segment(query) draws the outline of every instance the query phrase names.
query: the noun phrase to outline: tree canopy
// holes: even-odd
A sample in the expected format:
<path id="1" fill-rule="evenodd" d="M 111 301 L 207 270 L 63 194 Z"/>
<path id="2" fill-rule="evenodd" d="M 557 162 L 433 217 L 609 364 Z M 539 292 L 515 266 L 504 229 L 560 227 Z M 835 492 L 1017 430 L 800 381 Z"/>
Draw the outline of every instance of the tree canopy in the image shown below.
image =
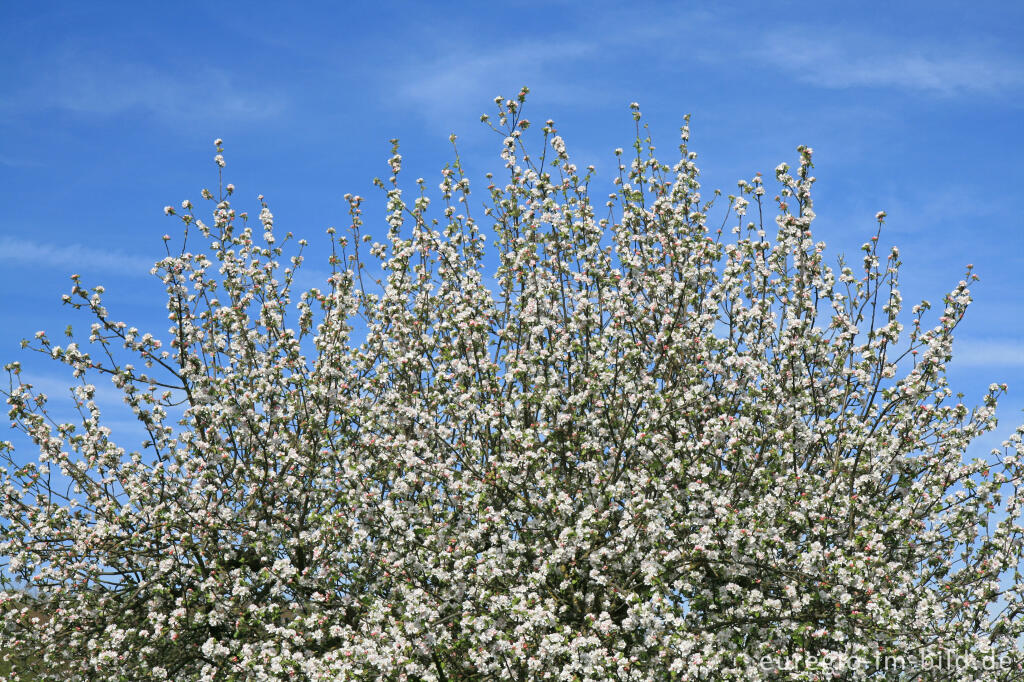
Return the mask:
<path id="1" fill-rule="evenodd" d="M 6 442 L 0 486 L 0 553 L 5 559 L 0 648 L 13 656 L 12 679 L 111 680 L 750 680 L 787 679 L 1021 679 L 1021 430 L 987 459 L 966 459 L 967 444 L 995 426 L 996 384 L 978 407 L 967 408 L 945 379 L 954 333 L 970 302 L 971 268 L 932 314 L 926 301 L 905 314 L 898 286 L 899 252 L 880 247 L 881 212 L 856 263 L 826 264 L 824 243 L 813 241 L 812 149 L 800 146 L 798 162 L 740 183 L 736 195 L 703 197 L 686 124 L 674 164 L 658 162 L 637 105 L 630 106 L 638 131 L 631 151 L 618 150 L 614 193 L 595 199 L 593 169 L 577 169 L 550 119 L 536 131 L 523 116 L 525 89 L 483 121 L 501 135 L 502 180 L 490 174 L 481 209 L 458 156 L 443 171 L 435 202 L 421 178 L 404 192 L 397 141 L 388 163 L 386 237 L 366 233 L 362 197 L 348 196 L 350 226 L 331 235 L 330 276 L 318 289 L 296 290 L 304 241 L 280 236 L 263 197 L 255 216 L 235 210 L 232 184 L 201 192 L 213 219 L 204 223 L 189 200 L 166 210 L 183 224 L 153 271 L 166 285 L 167 335 L 145 333 L 110 316 L 97 288 L 75 279 L 63 302 L 93 319 L 88 342 L 60 344 L 42 332 L 26 345 L 71 368 L 79 421 L 54 422 L 17 362 L 9 364 L 9 418 L 39 449 L 32 462 Z M 94 381 L 113 382 L 149 435 L 141 450 L 119 442 L 99 412 Z M 721 229 L 711 225 L 714 199 L 728 203 Z"/>

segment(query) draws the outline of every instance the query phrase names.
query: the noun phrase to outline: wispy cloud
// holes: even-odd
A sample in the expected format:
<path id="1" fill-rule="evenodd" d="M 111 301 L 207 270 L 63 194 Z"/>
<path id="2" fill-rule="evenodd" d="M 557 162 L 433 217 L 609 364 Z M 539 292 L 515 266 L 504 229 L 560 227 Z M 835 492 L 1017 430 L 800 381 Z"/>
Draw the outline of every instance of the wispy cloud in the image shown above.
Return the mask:
<path id="1" fill-rule="evenodd" d="M 526 41 L 490 50 L 465 46 L 453 51 L 447 50 L 441 58 L 406 64 L 401 70 L 398 97 L 411 102 L 431 119 L 450 121 L 452 112 L 476 111 L 486 101 L 499 93 L 511 98 L 523 84 L 544 93 L 545 99 L 565 101 L 583 94 L 584 90 L 573 85 L 553 71 L 552 65 L 587 58 L 599 51 L 596 44 L 571 39 L 539 42 Z M 543 54 L 543 58 L 528 59 L 523 56 Z"/>
<path id="2" fill-rule="evenodd" d="M 61 268 L 77 271 L 92 271 L 115 272 L 122 274 L 148 276 L 154 261 L 151 259 L 110 249 L 99 249 L 78 244 L 50 244 L 9 237 L 0 237 L 0 262 L 26 267 L 39 267 Z"/>
<path id="3" fill-rule="evenodd" d="M 953 356 L 952 367 L 1024 367 L 1024 343 L 1016 341 L 985 339 L 959 339 L 955 342 Z"/>
<path id="4" fill-rule="evenodd" d="M 13 168 L 29 168 L 40 167 L 44 164 L 34 160 L 0 155 L 0 166 L 5 166 Z"/>
<path id="5" fill-rule="evenodd" d="M 47 398 L 64 407 L 73 407 L 69 405 L 62 404 L 65 399 L 71 397 L 74 388 L 82 385 L 83 380 L 73 377 L 69 368 L 67 374 L 55 374 L 23 373 L 21 377 L 23 383 L 30 384 L 36 394 L 45 394 Z M 110 377 L 106 375 L 90 375 L 85 381 L 95 386 L 94 400 L 101 408 L 106 407 L 110 408 L 123 406 L 124 392 L 112 385 Z"/>
<path id="6" fill-rule="evenodd" d="M 830 33 L 809 28 L 801 31 L 782 31 L 768 34 L 755 51 L 756 57 L 762 62 L 786 71 L 799 80 L 809 84 L 829 88 L 881 87 L 936 94 L 946 96 L 983 93 L 994 94 L 1024 85 L 1024 66 L 1020 60 L 977 47 L 924 43 L 911 44 L 899 43 L 872 35 Z"/>
<path id="7" fill-rule="evenodd" d="M 103 56 L 73 51 L 44 63 L 26 65 L 25 72 L 33 74 L 20 88 L 14 87 L 5 99 L 4 109 L 20 111 L 47 109 L 59 109 L 78 114 L 113 115 L 134 110 L 177 124 L 215 117 L 234 121 L 267 118 L 277 115 L 287 106 L 284 94 L 240 88 L 231 72 L 209 66 L 186 71 L 164 69 L 152 64 L 115 61 Z"/>
<path id="8" fill-rule="evenodd" d="M 292 288 L 293 295 L 300 292 L 305 292 L 312 288 L 316 288 L 322 291 L 328 290 L 330 286 L 327 281 L 331 275 L 331 272 L 304 265 L 295 273 Z"/>
<path id="9" fill-rule="evenodd" d="M 137 447 L 147 436 L 146 427 L 132 413 L 130 409 L 124 402 L 124 392 L 113 385 L 107 375 L 95 374 L 84 377 L 84 382 L 93 385 L 95 389 L 93 400 L 101 413 L 100 425 L 111 429 L 111 440 L 128 449 Z M 23 373 L 21 378 L 24 383 L 30 384 L 35 395 L 44 394 L 47 398 L 47 414 L 57 422 L 81 424 L 81 415 L 74 406 L 73 389 L 82 385 L 83 380 L 72 377 L 69 370 L 69 374 L 53 374 Z M 171 408 L 170 417 L 176 417 L 179 410 Z M 33 447 L 26 445 L 24 452 L 30 452 Z M 173 424 L 175 419 L 167 419 L 167 424 Z"/>

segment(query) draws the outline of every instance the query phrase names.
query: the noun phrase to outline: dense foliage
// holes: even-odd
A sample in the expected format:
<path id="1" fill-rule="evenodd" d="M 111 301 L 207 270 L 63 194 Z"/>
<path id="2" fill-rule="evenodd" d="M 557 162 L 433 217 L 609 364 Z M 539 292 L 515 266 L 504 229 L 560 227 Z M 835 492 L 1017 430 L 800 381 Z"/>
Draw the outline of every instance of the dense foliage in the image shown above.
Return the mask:
<path id="1" fill-rule="evenodd" d="M 293 291 L 301 254 L 275 235 L 273 217 L 264 201 L 255 221 L 232 207 L 232 185 L 202 195 L 213 204 L 212 224 L 201 221 L 187 200 L 178 211 L 186 235 L 154 269 L 167 287 L 168 343 L 111 318 L 96 289 L 75 281 L 64 302 L 95 318 L 88 344 L 59 344 L 43 333 L 27 344 L 69 366 L 77 379 L 78 423 L 50 422 L 45 401 L 10 363 L 9 417 L 39 448 L 33 463 L 7 443 L 0 495 L 8 587 L 1 595 L 0 649 L 36 660 L 39 679 L 694 680 L 823 679 L 1021 679 L 1021 501 L 1020 431 L 987 461 L 964 459 L 968 443 L 993 427 L 998 385 L 972 410 L 952 394 L 944 375 L 956 327 L 968 306 L 970 273 L 946 296 L 933 327 L 924 321 L 929 304 L 915 306 L 903 327 L 897 251 L 879 252 L 877 234 L 863 246 L 863 263 L 829 268 L 812 234 L 812 150 L 800 147 L 798 167 L 778 166 L 772 192 L 759 174 L 730 196 L 726 230 L 711 228 L 685 126 L 676 164 L 658 162 L 634 104 L 637 138 L 632 153 L 616 150 L 619 174 L 608 200 L 591 199 L 591 174 L 576 168 L 550 120 L 542 128 L 543 146 L 529 153 L 523 91 L 484 122 L 501 134 L 506 180 L 489 179 L 484 215 L 474 218 L 468 180 L 458 159 L 443 171 L 437 212 L 421 179 L 414 199 L 402 192 L 397 142 L 386 181 L 388 238 L 364 235 L 362 198 L 351 196 L 348 234 L 331 231 L 331 276 L 320 289 Z M 150 436 L 141 452 L 116 444 L 95 403 L 95 378 L 113 382 Z"/>

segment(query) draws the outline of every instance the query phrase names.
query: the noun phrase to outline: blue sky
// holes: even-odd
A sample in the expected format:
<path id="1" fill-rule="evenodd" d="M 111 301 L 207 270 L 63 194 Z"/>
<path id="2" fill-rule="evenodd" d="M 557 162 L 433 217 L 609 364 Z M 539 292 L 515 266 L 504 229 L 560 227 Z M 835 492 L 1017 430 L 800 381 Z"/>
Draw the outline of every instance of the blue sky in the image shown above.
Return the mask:
<path id="1" fill-rule="evenodd" d="M 161 235 L 179 227 L 161 211 L 216 184 L 212 139 L 225 139 L 226 179 L 238 187 L 236 207 L 253 209 L 259 192 L 266 195 L 279 227 L 311 240 L 307 263 L 314 277 L 326 257 L 316 249 L 327 226 L 346 224 L 345 192 L 367 196 L 371 220 L 382 213 L 383 201 L 370 180 L 385 173 L 391 137 L 401 138 L 407 178 L 433 178 L 452 157 L 447 135 L 454 132 L 472 176 L 500 170 L 499 139 L 478 122 L 496 95 L 531 87 L 527 119 L 554 118 L 578 164 L 594 163 L 609 188 L 614 148 L 632 143 L 628 103 L 638 100 L 666 161 L 671 159 L 683 113 L 692 113 L 692 149 L 698 152 L 706 189 L 734 190 L 735 181 L 795 160 L 798 143 L 815 148 L 817 237 L 855 261 L 880 209 L 889 215 L 882 242 L 900 245 L 907 307 L 925 297 L 937 304 L 972 262 L 982 281 L 973 287 L 976 302 L 961 326 L 949 377 L 975 403 L 992 380 L 1010 384 L 1000 409 L 1002 438 L 1024 419 L 1024 241 L 1020 208 L 1021 123 L 1024 106 L 1024 6 L 1013 3 L 836 3 L 639 3 L 550 1 L 541 3 L 285 3 L 3 3 L 0 15 L 0 359 L 23 359 L 36 383 L 54 392 L 66 381 L 60 369 L 20 353 L 17 342 L 43 328 L 57 336 L 69 321 L 88 325 L 59 304 L 74 271 L 88 284 L 103 283 L 112 315 L 155 333 L 165 330 L 159 284 L 147 272 L 162 251 Z"/>

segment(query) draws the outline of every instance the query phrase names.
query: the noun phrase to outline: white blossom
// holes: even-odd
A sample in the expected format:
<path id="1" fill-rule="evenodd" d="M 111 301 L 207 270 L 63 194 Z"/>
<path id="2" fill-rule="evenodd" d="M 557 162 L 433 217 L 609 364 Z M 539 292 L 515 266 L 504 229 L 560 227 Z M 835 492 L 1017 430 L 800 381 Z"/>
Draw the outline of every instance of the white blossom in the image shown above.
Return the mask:
<path id="1" fill-rule="evenodd" d="M 732 241 L 717 235 L 684 127 L 679 162 L 624 161 L 596 210 L 589 194 L 600 182 L 577 169 L 549 119 L 542 135 L 558 158 L 538 169 L 525 150 L 524 89 L 514 99 L 496 98 L 504 179 L 490 177 L 486 225 L 471 217 L 461 164 L 441 173 L 440 197 L 405 199 L 397 141 L 383 186 L 384 225 L 363 225 L 363 197 L 348 195 L 350 230 L 331 230 L 330 278 L 314 289 L 296 290 L 301 251 L 277 231 L 262 194 L 251 227 L 223 193 L 201 190 L 213 216 L 209 224 L 184 214 L 190 251 L 169 250 L 153 269 L 166 287 L 167 334 L 149 333 L 110 318 L 99 287 L 87 288 L 77 275 L 64 301 L 93 318 L 88 339 L 57 345 L 43 332 L 25 344 L 69 368 L 78 418 L 62 424 L 14 363 L 9 364 L 8 418 L 39 450 L 34 462 L 0 442 L 0 547 L 9 579 L 0 593 L 0 650 L 46 663 L 39 670 L 10 672 L 11 679 L 340 680 L 732 680 L 833 679 L 788 669 L 799 660 L 827 661 L 840 679 L 882 679 L 856 661 L 948 650 L 970 658 L 954 679 L 1014 680 L 1022 663 L 1024 593 L 1013 577 L 1023 561 L 1021 429 L 987 460 L 966 461 L 967 446 L 993 428 L 998 382 L 973 412 L 955 397 L 944 376 L 955 330 L 971 301 L 970 276 L 954 285 L 932 321 L 925 301 L 905 326 L 896 280 L 900 259 L 869 237 L 862 263 L 831 268 L 810 235 L 814 216 L 810 147 L 799 147 L 797 165 L 776 167 L 777 191 L 764 192 L 762 177 L 740 182 Z M 101 381 L 110 381 L 148 436 L 141 449 L 100 412 Z M 985 655 L 1017 667 L 986 669 Z"/>

